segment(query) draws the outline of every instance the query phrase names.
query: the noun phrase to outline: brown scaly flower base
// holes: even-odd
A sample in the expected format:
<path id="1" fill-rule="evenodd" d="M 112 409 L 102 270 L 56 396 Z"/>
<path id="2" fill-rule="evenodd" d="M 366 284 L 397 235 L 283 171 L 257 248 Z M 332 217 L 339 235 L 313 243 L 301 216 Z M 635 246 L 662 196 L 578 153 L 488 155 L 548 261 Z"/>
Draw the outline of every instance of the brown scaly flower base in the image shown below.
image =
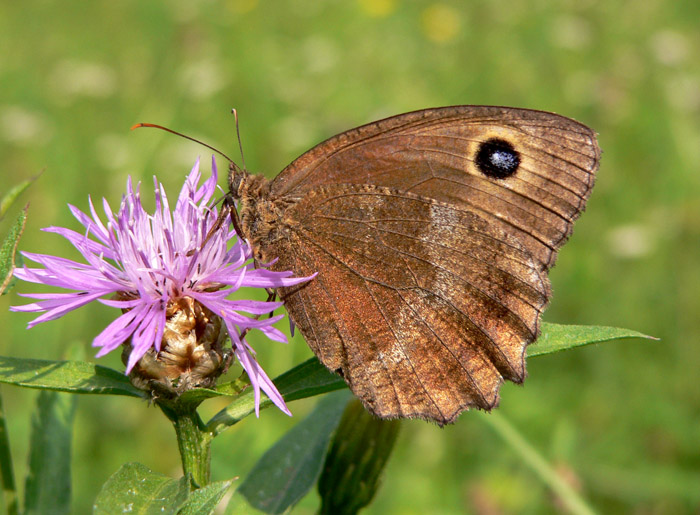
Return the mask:
<path id="1" fill-rule="evenodd" d="M 158 398 L 172 399 L 193 388 L 210 388 L 215 386 L 217 380 L 228 368 L 232 360 L 232 352 L 222 350 L 227 334 L 221 319 L 191 297 L 182 297 L 171 302 L 166 311 L 167 318 L 160 351 L 151 348 L 133 368 L 129 375 L 132 384 L 138 388 L 150 392 L 154 400 Z M 126 364 L 132 349 L 131 342 L 125 342 L 122 354 L 122 361 Z"/>

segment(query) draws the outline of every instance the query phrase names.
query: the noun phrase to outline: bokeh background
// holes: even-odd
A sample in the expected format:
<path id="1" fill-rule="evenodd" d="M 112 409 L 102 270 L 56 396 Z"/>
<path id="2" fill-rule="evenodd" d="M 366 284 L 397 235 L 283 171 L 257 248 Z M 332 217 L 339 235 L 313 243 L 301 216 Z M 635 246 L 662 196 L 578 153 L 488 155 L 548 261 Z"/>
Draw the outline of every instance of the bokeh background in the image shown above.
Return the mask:
<path id="1" fill-rule="evenodd" d="M 22 250 L 76 257 L 59 237 L 38 232 L 49 224 L 78 228 L 65 204 L 87 209 L 87 194 L 118 204 L 128 174 L 144 182 L 148 193 L 155 173 L 173 197 L 197 156 L 210 160 L 207 150 L 159 131 L 128 131 L 139 120 L 162 124 L 200 138 L 237 157 L 232 106 L 238 109 L 247 167 L 272 176 L 308 147 L 342 130 L 392 114 L 428 107 L 457 104 L 509 105 L 556 111 L 596 128 L 604 153 L 599 178 L 587 209 L 551 274 L 554 296 L 546 321 L 628 327 L 659 337 L 660 341 L 627 340 L 531 360 L 525 387 L 504 386 L 500 412 L 602 512 L 661 513 L 698 512 L 700 504 L 700 14 L 697 0 L 628 2 L 573 0 L 554 3 L 528 0 L 452 1 L 347 0 L 343 1 L 75 1 L 32 0 L 0 3 L 0 189 L 44 171 L 22 200 L 31 203 Z M 406 422 L 371 513 L 540 513 L 559 509 L 551 494 L 479 418 L 466 413 L 452 426 L 442 429 L 420 421 Z M 125 461 L 139 461 L 158 471 L 178 476 L 180 468 L 173 430 L 157 410 L 133 399 L 80 397 L 74 444 L 74 512 L 87 512 L 101 484 Z M 112 309 L 95 305 L 26 332 L 27 315 L 7 313 L 7 306 L 23 302 L 15 292 L 32 290 L 29 284 L 2 298 L 0 355 L 60 359 L 71 344 L 80 343 L 92 360 L 91 339 L 113 318 Z M 294 419 L 269 409 L 229 431 L 214 442 L 213 473 L 216 480 L 245 475 L 264 450 L 313 407 L 315 399 L 293 403 Z M 19 483 L 26 473 L 28 428 L 36 391 L 2 387 Z M 258 340 L 259 360 L 273 378 L 311 355 L 299 336 L 287 346 Z M 299 513 L 314 513 L 318 500 L 314 491 L 296 508 Z M 225 404 L 210 400 L 203 411 L 213 414 Z M 117 355 L 101 362 L 120 369 Z"/>

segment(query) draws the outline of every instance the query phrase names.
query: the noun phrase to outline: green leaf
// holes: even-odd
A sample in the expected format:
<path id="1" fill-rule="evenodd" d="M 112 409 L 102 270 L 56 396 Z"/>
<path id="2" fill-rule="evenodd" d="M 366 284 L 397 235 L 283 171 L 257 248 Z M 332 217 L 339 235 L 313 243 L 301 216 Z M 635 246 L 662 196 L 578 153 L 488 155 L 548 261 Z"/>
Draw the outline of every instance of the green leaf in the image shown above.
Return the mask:
<path id="1" fill-rule="evenodd" d="M 193 388 L 195 389 L 188 390 L 182 393 L 179 398 L 183 402 L 195 404 L 199 404 L 205 400 L 210 398 L 217 397 L 226 396 L 227 394 L 221 391 L 204 388 Z"/>
<path id="2" fill-rule="evenodd" d="M 288 432 L 261 457 L 237 491 L 241 495 L 255 508 L 267 513 L 274 514 L 281 513 L 293 506 L 312 488 L 318 478 L 331 434 L 335 429 L 350 395 L 349 391 L 342 391 L 327 396 L 320 400 L 313 412 Z"/>
<path id="3" fill-rule="evenodd" d="M 11 228 L 9 233 L 0 246 L 0 294 L 4 294 L 11 284 L 13 280 L 13 272 L 15 264 L 15 257 L 20 238 L 24 230 L 27 214 L 26 206 L 19 214 Z"/>
<path id="4" fill-rule="evenodd" d="M 288 402 L 344 388 L 348 386 L 341 377 L 331 372 L 314 357 L 284 373 L 273 381 L 284 398 Z M 207 430 L 216 435 L 254 412 L 255 408 L 252 388 L 248 388 L 226 408 L 215 415 L 207 425 Z M 263 392 L 260 402 L 260 408 L 263 409 L 273 404 Z"/>
<path id="5" fill-rule="evenodd" d="M 0 500 L 0 505 L 5 505 L 8 515 L 15 515 L 19 512 L 17 494 L 14 476 L 8 430 L 2 402 L 2 398 L 0 395 L 0 476 L 2 483 L 2 497 Z"/>
<path id="6" fill-rule="evenodd" d="M 600 326 L 566 325 L 547 323 L 542 322 L 541 335 L 535 343 L 527 348 L 527 356 L 531 357 L 549 354 L 595 343 L 618 339 L 635 338 L 656 339 L 656 338 L 628 329 Z"/>
<path id="7" fill-rule="evenodd" d="M 199 405 L 198 404 L 209 398 L 226 396 L 239 396 L 250 384 L 247 374 L 244 371 L 239 378 L 228 382 L 217 384 L 215 389 L 197 388 L 185 391 L 180 397 L 180 401 Z"/>
<path id="8" fill-rule="evenodd" d="M 528 347 L 527 352 L 528 358 L 610 340 L 626 338 L 640 338 L 655 339 L 652 337 L 632 330 L 598 326 L 583 326 L 542 323 L 542 334 L 535 344 Z M 347 387 L 342 378 L 327 369 L 314 357 L 283 374 L 273 381 L 287 402 Z M 216 435 L 254 412 L 254 397 L 252 389 L 248 388 L 241 394 L 226 408 L 214 416 L 207 425 L 207 429 Z M 266 395 L 261 394 L 260 409 L 268 408 L 272 403 Z M 228 393 L 228 389 L 223 389 L 221 393 Z"/>
<path id="9" fill-rule="evenodd" d="M 281 375 L 275 381 L 275 383 L 284 397 L 285 401 L 291 401 L 309 397 L 344 388 L 347 388 L 345 381 L 338 375 L 330 371 L 314 357 Z"/>
<path id="10" fill-rule="evenodd" d="M 245 373 L 241 375 L 247 378 L 244 380 L 238 379 L 225 383 L 217 384 L 215 389 L 197 388 L 185 391 L 179 398 L 180 402 L 188 403 L 198 405 L 205 400 L 216 397 L 229 396 L 239 396 L 250 384 Z"/>
<path id="11" fill-rule="evenodd" d="M 11 188 L 8 192 L 0 201 L 0 219 L 2 219 L 8 210 L 14 203 L 21 194 L 23 192 L 38 178 L 38 175 L 30 179 L 23 181 Z"/>
<path id="12" fill-rule="evenodd" d="M 379 486 L 381 475 L 394 447 L 400 427 L 401 420 L 383 420 L 375 417 L 368 412 L 359 400 L 353 399 L 347 405 L 328 452 L 318 486 L 321 502 L 320 514 L 353 515 L 370 503 Z"/>
<path id="13" fill-rule="evenodd" d="M 81 361 L 57 361 L 15 358 L 0 356 L 0 382 L 33 388 L 76 393 L 91 394 L 105 394 L 122 395 L 146 398 L 146 393 L 134 387 L 124 374 L 109 368 Z"/>
<path id="14" fill-rule="evenodd" d="M 226 382 L 217 384 L 216 391 L 228 396 L 236 396 L 241 394 L 244 390 L 250 386 L 250 381 L 246 373 L 244 371 L 239 377 L 231 381 Z"/>
<path id="15" fill-rule="evenodd" d="M 76 402 L 76 397 L 51 391 L 41 391 L 37 400 L 37 409 L 32 419 L 30 445 L 29 472 L 26 482 L 25 495 L 25 513 L 50 513 L 54 514 L 71 513 L 71 453 L 72 431 Z"/>
<path id="16" fill-rule="evenodd" d="M 189 480 L 185 477 L 176 480 L 162 474 L 154 472 L 144 465 L 137 463 L 129 463 L 124 465 L 114 474 L 109 478 L 100 491 L 93 507 L 93 514 L 98 515 L 102 514 L 127 513 L 139 515 L 153 514 L 176 513 L 188 499 L 189 493 Z"/>
<path id="17" fill-rule="evenodd" d="M 186 502 L 178 513 L 178 515 L 208 515 L 212 513 L 232 484 L 234 480 L 222 481 L 212 483 L 202 488 L 193 491 Z"/>

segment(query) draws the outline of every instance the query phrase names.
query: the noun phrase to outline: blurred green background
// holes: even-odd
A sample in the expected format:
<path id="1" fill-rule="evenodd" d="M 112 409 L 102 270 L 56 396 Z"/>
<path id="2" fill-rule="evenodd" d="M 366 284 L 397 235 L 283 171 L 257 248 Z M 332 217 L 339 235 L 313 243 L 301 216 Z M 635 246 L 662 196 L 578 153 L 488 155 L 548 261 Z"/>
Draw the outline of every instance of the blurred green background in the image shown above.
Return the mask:
<path id="1" fill-rule="evenodd" d="M 135 122 L 149 121 L 189 133 L 237 157 L 237 145 L 231 107 L 238 108 L 247 167 L 273 176 L 305 149 L 342 130 L 392 114 L 421 108 L 454 104 L 500 104 L 550 110 L 578 119 L 598 130 L 604 154 L 599 179 L 587 209 L 552 273 L 554 296 L 546 321 L 629 327 L 661 338 L 660 342 L 629 340 L 531 360 L 525 387 L 504 386 L 500 410 L 601 512 L 663 513 L 696 512 L 700 507 L 700 113 L 700 4 L 697 0 L 628 2 L 573 0 L 555 3 L 525 0 L 458 2 L 374 0 L 320 2 L 233 0 L 227 2 L 180 0 L 171 2 L 33 1 L 0 4 L 0 171 L 2 190 L 43 170 L 43 175 L 21 199 L 31 203 L 22 250 L 76 257 L 61 238 L 38 231 L 50 224 L 78 228 L 65 203 L 87 209 L 87 194 L 118 204 L 128 174 L 145 182 L 144 197 L 149 198 L 154 173 L 174 197 L 197 155 L 210 159 L 207 150 L 159 131 L 128 131 Z M 560 508 L 542 484 L 479 418 L 466 413 L 452 426 L 442 429 L 422 421 L 407 421 L 371 513 L 542 513 Z M 155 470 L 177 476 L 180 472 L 174 432 L 159 411 L 133 399 L 80 397 L 74 444 L 74 512 L 87 512 L 101 484 L 125 461 L 140 461 Z M 27 332 L 28 315 L 7 313 L 8 305 L 22 303 L 16 291 L 33 291 L 24 283 L 2 301 L 0 355 L 59 359 L 72 343 L 81 343 L 92 360 L 91 340 L 115 315 L 110 308 L 94 305 Z M 265 449 L 313 407 L 314 399 L 293 403 L 294 419 L 269 409 L 218 438 L 213 447 L 213 479 L 244 476 Z M 36 391 L 2 387 L 19 483 L 25 479 L 29 422 Z M 299 336 L 287 346 L 258 339 L 259 360 L 273 378 L 311 354 Z M 314 513 L 318 499 L 313 492 L 296 508 L 299 513 Z M 225 404 L 210 400 L 203 410 L 212 414 Z M 100 361 L 120 369 L 118 355 Z"/>

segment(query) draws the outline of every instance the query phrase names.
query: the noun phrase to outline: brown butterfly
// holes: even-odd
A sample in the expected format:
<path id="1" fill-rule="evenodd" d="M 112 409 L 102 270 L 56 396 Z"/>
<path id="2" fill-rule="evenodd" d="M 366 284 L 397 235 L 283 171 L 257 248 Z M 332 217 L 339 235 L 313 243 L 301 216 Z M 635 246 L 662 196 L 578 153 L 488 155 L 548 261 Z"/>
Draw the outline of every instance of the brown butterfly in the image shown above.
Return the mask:
<path id="1" fill-rule="evenodd" d="M 600 151 L 593 130 L 575 121 L 547 112 L 503 107 L 457 106 L 417 111 L 389 118 L 341 133 L 314 147 L 290 164 L 272 181 L 232 165 L 229 179 L 230 199 L 238 202 L 240 219 L 233 220 L 240 235 L 252 245 L 255 258 L 277 270 L 292 270 L 298 277 L 319 273 L 312 282 L 278 290 L 291 318 L 321 362 L 331 370 L 339 373 L 371 412 L 383 418 L 418 417 L 446 425 L 471 406 L 489 410 L 498 404 L 500 386 L 505 378 L 520 384 L 525 379 L 525 348 L 538 337 L 540 316 L 552 294 L 547 273 L 589 197 L 599 164 Z"/>

